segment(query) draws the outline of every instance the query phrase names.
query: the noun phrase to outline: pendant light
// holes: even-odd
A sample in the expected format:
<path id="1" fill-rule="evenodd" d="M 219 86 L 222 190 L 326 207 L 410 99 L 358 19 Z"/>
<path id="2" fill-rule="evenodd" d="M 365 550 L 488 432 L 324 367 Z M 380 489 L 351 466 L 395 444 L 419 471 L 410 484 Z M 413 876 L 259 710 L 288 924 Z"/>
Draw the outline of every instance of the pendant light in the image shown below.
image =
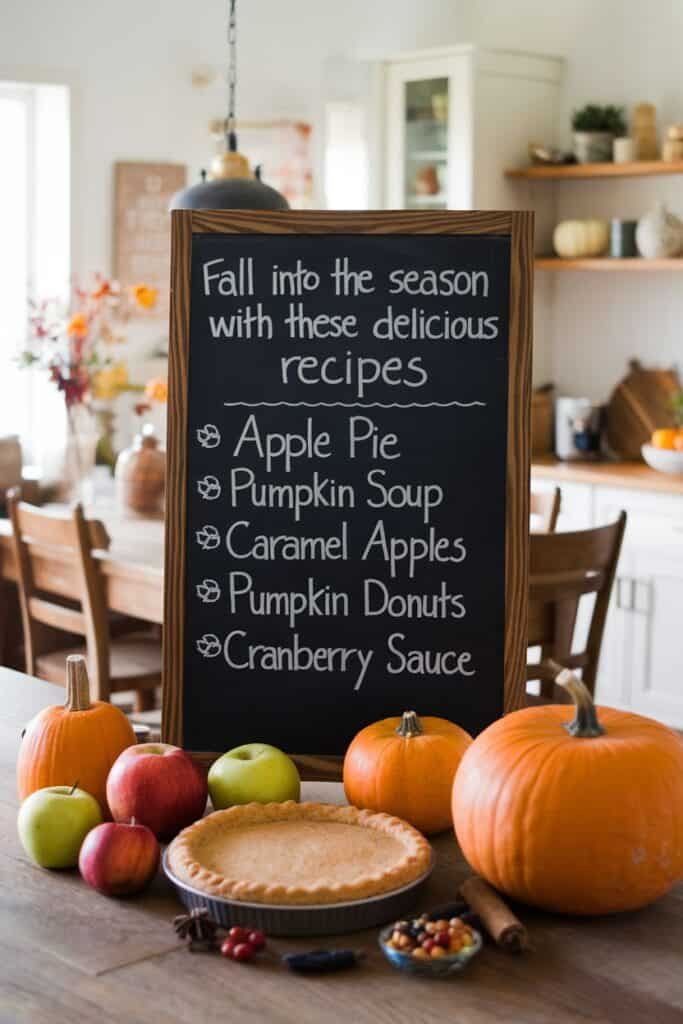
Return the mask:
<path id="1" fill-rule="evenodd" d="M 223 209 L 270 210 L 284 210 L 290 207 L 283 195 L 261 181 L 259 166 L 253 173 L 247 158 L 237 150 L 235 106 L 236 86 L 236 0 L 229 0 L 228 27 L 228 105 L 225 134 L 225 151 L 215 156 L 207 179 L 206 172 L 202 171 L 202 181 L 178 192 L 171 200 L 170 209 L 218 210 Z"/>

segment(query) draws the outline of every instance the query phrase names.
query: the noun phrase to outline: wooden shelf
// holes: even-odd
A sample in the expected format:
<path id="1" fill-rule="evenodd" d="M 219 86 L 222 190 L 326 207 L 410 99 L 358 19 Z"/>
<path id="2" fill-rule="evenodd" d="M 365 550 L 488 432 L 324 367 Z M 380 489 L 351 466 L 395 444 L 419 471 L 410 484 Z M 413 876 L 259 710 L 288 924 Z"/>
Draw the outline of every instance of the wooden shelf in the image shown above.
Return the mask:
<path id="1" fill-rule="evenodd" d="M 505 176 L 512 179 L 525 180 L 574 180 L 621 177 L 637 177 L 657 175 L 674 175 L 683 174 L 683 161 L 673 161 L 669 162 L 661 161 L 643 161 L 617 164 L 611 163 L 530 166 L 525 168 L 513 168 L 505 171 Z"/>
<path id="2" fill-rule="evenodd" d="M 564 259 L 556 257 L 535 257 L 535 269 L 554 271 L 569 272 L 586 271 L 609 272 L 647 272 L 664 271 L 683 272 L 683 258 L 655 259 L 633 258 L 618 259 L 605 257 L 601 258 Z"/>

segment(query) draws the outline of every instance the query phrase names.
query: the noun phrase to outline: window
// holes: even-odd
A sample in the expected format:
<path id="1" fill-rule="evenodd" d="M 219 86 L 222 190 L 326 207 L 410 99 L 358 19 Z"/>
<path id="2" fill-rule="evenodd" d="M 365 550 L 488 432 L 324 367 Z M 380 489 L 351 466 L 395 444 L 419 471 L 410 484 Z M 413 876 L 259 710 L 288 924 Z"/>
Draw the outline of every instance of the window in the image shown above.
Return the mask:
<path id="1" fill-rule="evenodd" d="M 0 303 L 0 435 L 19 434 L 25 462 L 37 463 L 46 474 L 55 473 L 64 442 L 64 412 L 60 396 L 41 375 L 18 368 L 15 358 L 25 343 L 29 297 L 67 297 L 69 288 L 70 180 L 69 91 L 67 86 L 0 82 L 0 133 L 6 158 L 0 164 Z"/>
<path id="2" fill-rule="evenodd" d="M 327 208 L 332 210 L 367 209 L 369 191 L 367 145 L 365 135 L 363 110 L 360 105 L 346 102 L 329 102 L 325 110 L 325 138 L 324 171 L 325 199 Z"/>

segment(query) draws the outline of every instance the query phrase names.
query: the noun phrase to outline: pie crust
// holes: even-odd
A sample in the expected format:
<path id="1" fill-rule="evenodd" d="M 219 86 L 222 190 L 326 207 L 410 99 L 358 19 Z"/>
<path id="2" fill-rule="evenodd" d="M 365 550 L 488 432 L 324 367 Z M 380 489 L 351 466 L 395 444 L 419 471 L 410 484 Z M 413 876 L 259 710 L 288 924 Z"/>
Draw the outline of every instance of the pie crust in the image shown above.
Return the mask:
<path id="1" fill-rule="evenodd" d="M 166 854 L 170 870 L 178 880 L 209 895 L 235 901 L 282 905 L 323 905 L 364 899 L 401 888 L 428 872 L 432 859 L 431 845 L 415 828 L 395 817 L 347 806 L 290 802 L 240 805 L 216 812 L 184 829 L 171 843 Z"/>

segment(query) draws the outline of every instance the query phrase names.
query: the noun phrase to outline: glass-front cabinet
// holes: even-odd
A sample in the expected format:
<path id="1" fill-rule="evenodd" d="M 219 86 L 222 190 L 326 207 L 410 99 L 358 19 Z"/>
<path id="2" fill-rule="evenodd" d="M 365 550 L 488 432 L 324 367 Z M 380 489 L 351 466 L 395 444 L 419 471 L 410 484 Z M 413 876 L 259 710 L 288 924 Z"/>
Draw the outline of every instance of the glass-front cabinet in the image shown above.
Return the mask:
<path id="1" fill-rule="evenodd" d="M 447 208 L 448 192 L 448 129 L 449 79 L 445 77 L 405 81 L 403 91 L 404 163 L 403 172 L 403 206 L 409 209 L 443 209 Z"/>
<path id="2" fill-rule="evenodd" d="M 504 168 L 528 162 L 528 143 L 542 141 L 549 145 L 556 141 L 562 62 L 556 58 L 483 49 L 468 45 L 405 54 L 384 63 L 384 144 L 382 204 L 385 208 L 419 210 L 515 208 L 519 200 L 503 177 Z"/>

